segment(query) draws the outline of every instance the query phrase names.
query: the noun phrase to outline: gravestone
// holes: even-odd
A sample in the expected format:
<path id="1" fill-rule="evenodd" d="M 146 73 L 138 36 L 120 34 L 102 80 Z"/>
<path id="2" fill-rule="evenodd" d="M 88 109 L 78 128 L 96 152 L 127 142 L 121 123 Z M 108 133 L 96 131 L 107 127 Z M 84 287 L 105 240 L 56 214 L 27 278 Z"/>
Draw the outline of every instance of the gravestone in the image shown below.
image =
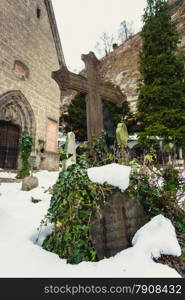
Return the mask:
<path id="1" fill-rule="evenodd" d="M 67 135 L 67 137 L 64 152 L 65 150 L 66 155 L 70 157 L 64 160 L 62 166 L 63 164 L 63 169 L 66 170 L 67 170 L 68 167 L 73 164 L 76 164 L 76 149 L 77 147 L 75 139 L 75 134 L 73 132 L 69 132 Z"/>
<path id="2" fill-rule="evenodd" d="M 120 150 L 120 156 L 119 163 L 121 164 L 125 164 L 128 158 L 128 153 L 127 155 L 126 149 L 128 141 L 128 131 L 126 126 L 124 122 L 123 121 L 120 123 L 118 123 L 116 130 L 116 136 L 117 142 L 119 146 Z"/>
<path id="3" fill-rule="evenodd" d="M 39 184 L 38 179 L 36 176 L 29 176 L 25 177 L 22 181 L 22 185 L 21 190 L 25 191 L 29 191 L 37 187 L 38 187 Z"/>
<path id="4" fill-rule="evenodd" d="M 128 133 L 127 128 L 124 122 L 120 122 L 122 123 L 118 123 L 116 130 L 116 136 L 117 142 L 119 146 L 119 147 L 123 148 L 127 147 L 128 139 Z"/>
<path id="5" fill-rule="evenodd" d="M 74 90 L 81 93 L 86 94 L 86 103 L 87 125 L 87 130 L 88 140 L 91 146 L 92 139 L 93 137 L 97 138 L 100 136 L 103 129 L 103 119 L 102 100 L 111 101 L 119 107 L 121 107 L 123 102 L 126 99 L 119 89 L 112 88 L 101 83 L 99 72 L 100 62 L 92 51 L 86 55 L 82 55 L 82 59 L 84 62 L 86 67 L 87 79 L 86 77 L 69 72 L 67 68 L 64 66 L 58 71 L 52 73 L 52 77 L 58 84 L 62 92 L 68 90 Z"/>
<path id="6" fill-rule="evenodd" d="M 113 256 L 119 252 L 131 246 L 131 241 L 133 237 L 137 230 L 145 224 L 148 220 L 143 208 L 139 201 L 135 199 L 130 198 L 124 193 L 117 191 L 108 199 L 107 203 L 102 205 L 99 216 L 91 220 L 92 224 L 91 237 L 92 235 L 93 245 L 97 252 L 98 260 L 102 259 L 105 257 L 107 258 Z"/>
<path id="7" fill-rule="evenodd" d="M 145 224 L 147 219 L 141 204 L 134 199 L 130 199 L 123 193 L 117 192 L 108 199 L 107 204 L 102 204 L 100 216 L 91 220 L 93 226 L 91 233 L 94 247 L 97 252 L 98 259 L 101 259 L 105 257 L 109 257 L 126 248 L 130 245 L 131 238 L 140 227 Z M 92 51 L 87 55 L 82 55 L 82 60 L 85 62 L 87 78 L 86 77 L 69 72 L 65 66 L 58 71 L 52 73 L 52 77 L 59 85 L 61 92 L 71 90 L 82 93 L 86 95 L 87 132 L 88 136 L 88 141 L 91 147 L 93 137 L 98 138 L 101 134 L 103 127 L 103 108 L 102 101 L 104 100 L 111 101 L 119 107 L 121 107 L 125 98 L 119 89 L 112 88 L 101 83 L 99 72 L 100 62 L 96 57 Z"/>

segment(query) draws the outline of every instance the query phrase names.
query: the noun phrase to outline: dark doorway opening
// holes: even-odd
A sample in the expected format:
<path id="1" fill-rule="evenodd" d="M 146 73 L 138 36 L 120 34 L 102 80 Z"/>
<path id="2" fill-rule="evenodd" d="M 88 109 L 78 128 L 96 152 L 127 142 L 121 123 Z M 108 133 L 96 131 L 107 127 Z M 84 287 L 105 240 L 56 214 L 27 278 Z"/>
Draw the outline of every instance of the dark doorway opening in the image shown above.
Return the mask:
<path id="1" fill-rule="evenodd" d="M 17 169 L 17 163 L 19 148 L 20 128 L 20 127 L 9 122 L 1 121 L 0 122 L 0 168 L 7 169 Z"/>

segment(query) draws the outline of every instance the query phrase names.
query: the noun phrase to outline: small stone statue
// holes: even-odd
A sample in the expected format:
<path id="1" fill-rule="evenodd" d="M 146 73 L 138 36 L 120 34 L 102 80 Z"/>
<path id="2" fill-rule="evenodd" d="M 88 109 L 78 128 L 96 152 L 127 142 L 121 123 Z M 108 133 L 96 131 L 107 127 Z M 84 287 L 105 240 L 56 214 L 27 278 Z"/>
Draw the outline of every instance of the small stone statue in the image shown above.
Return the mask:
<path id="1" fill-rule="evenodd" d="M 120 123 L 118 123 L 116 131 L 116 136 L 117 142 L 121 150 L 121 156 L 120 163 L 123 164 L 125 163 L 125 148 L 127 147 L 128 139 L 128 131 L 126 126 L 124 122 L 123 121 Z"/>

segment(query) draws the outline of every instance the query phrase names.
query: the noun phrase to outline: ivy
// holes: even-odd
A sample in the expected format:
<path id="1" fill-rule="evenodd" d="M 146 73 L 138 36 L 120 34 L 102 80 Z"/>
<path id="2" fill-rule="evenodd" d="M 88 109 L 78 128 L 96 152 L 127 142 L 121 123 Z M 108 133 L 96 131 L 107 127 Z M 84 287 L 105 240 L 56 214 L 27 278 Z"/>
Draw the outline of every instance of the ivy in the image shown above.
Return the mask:
<path id="1" fill-rule="evenodd" d="M 43 248 L 57 254 L 62 258 L 66 258 L 68 263 L 77 264 L 83 261 L 96 261 L 96 251 L 93 246 L 91 234 L 91 229 L 93 224 L 92 220 L 94 216 L 100 212 L 100 208 L 102 204 L 114 190 L 114 187 L 107 185 L 108 184 L 102 185 L 90 181 L 87 174 L 87 168 L 91 167 L 83 157 L 77 157 L 77 164 L 70 166 L 67 170 L 60 173 L 58 180 L 51 190 L 52 195 L 51 202 L 46 218 L 46 223 L 49 222 L 54 224 L 54 228 L 52 234 L 46 238 L 43 244 Z"/>
<path id="2" fill-rule="evenodd" d="M 26 134 L 21 137 L 19 145 L 20 149 L 20 154 L 22 161 L 22 166 L 21 170 L 18 171 L 17 178 L 23 178 L 30 175 L 30 166 L 29 159 L 32 149 L 33 143 L 33 139 L 31 135 Z"/>

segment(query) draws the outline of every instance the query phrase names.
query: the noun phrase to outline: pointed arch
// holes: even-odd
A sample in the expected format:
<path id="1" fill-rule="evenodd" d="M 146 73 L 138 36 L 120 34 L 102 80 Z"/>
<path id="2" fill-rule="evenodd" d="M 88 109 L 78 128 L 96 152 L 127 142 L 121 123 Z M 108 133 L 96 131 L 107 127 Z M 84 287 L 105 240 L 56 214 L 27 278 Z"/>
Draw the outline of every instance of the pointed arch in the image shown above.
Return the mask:
<path id="1" fill-rule="evenodd" d="M 3 121 L 8 121 L 14 124 L 19 126 L 21 128 L 21 132 L 30 134 L 34 137 L 35 137 L 36 131 L 36 125 L 34 113 L 32 108 L 30 104 L 26 98 L 21 91 L 17 90 L 13 90 L 13 91 L 6 92 L 6 93 L 0 96 L 0 120 Z"/>

